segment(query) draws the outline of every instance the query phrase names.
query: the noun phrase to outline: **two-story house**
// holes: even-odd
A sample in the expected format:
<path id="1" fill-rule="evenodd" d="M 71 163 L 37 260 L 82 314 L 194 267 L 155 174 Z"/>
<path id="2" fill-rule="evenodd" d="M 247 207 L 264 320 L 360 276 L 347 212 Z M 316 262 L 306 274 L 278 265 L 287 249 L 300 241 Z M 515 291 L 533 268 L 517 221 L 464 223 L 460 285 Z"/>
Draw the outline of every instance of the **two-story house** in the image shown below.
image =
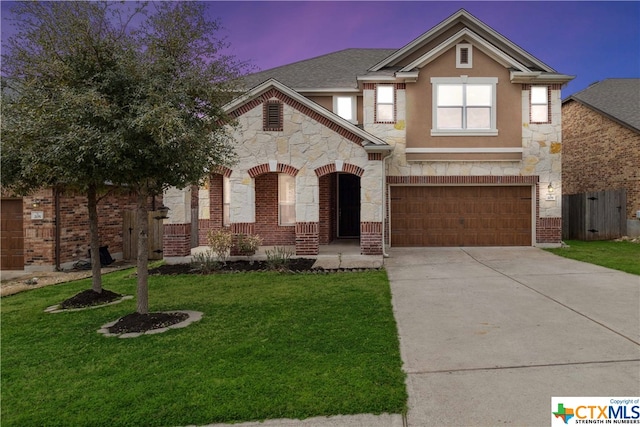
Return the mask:
<path id="1" fill-rule="evenodd" d="M 221 167 L 196 194 L 190 189 L 166 191 L 163 202 L 172 209 L 169 220 L 165 220 L 165 258 L 189 255 L 192 200 L 197 199 L 201 245 L 207 230 L 228 226 L 234 233 L 260 234 L 264 245 L 295 245 L 297 255 L 315 255 L 321 246 L 340 238 L 359 238 L 362 254 L 381 254 L 389 246 L 484 246 L 560 244 L 561 237 L 561 87 L 574 77 L 556 71 L 462 9 L 400 49 L 349 49 L 246 76 L 247 93 L 225 106 L 238 122 L 232 132 L 239 161 L 231 168 Z"/>

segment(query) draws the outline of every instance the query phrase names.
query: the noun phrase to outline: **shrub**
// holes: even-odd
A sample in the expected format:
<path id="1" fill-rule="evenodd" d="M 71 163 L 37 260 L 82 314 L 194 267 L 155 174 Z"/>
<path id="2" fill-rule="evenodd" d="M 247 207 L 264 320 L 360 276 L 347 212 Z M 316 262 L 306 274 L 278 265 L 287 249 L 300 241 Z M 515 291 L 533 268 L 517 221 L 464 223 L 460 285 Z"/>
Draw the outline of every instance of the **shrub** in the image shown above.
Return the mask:
<path id="1" fill-rule="evenodd" d="M 251 264 L 253 264 L 253 256 L 258 248 L 262 243 L 262 238 L 258 235 L 253 235 L 249 234 L 247 235 L 243 234 L 239 234 L 237 244 L 239 252 L 247 256 Z"/>
<path id="2" fill-rule="evenodd" d="M 288 263 L 290 259 L 294 254 L 294 251 L 285 247 L 276 246 L 273 250 L 267 250 L 266 253 L 267 261 L 267 265 L 270 270 L 281 270 L 286 269 Z"/>
<path id="3" fill-rule="evenodd" d="M 207 274 L 219 269 L 222 263 L 218 260 L 216 255 L 210 250 L 206 250 L 208 251 L 198 253 L 192 256 L 191 267 L 192 269 L 204 274 Z"/>
<path id="4" fill-rule="evenodd" d="M 232 245 L 232 233 L 225 229 L 221 229 L 216 231 L 210 230 L 207 234 L 207 238 L 208 244 L 211 249 L 212 254 L 214 254 L 218 261 L 225 264 L 230 252 Z"/>

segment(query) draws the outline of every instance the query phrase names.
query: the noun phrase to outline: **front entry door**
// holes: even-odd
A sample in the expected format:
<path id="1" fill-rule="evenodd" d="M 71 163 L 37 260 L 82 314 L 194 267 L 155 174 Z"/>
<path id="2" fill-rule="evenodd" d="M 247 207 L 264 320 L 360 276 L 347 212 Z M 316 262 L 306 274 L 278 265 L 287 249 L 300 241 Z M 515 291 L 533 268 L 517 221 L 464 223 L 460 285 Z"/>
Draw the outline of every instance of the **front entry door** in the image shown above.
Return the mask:
<path id="1" fill-rule="evenodd" d="M 349 174 L 338 174 L 338 237 L 347 238 L 354 238 L 360 236 L 360 179 L 358 176 Z"/>

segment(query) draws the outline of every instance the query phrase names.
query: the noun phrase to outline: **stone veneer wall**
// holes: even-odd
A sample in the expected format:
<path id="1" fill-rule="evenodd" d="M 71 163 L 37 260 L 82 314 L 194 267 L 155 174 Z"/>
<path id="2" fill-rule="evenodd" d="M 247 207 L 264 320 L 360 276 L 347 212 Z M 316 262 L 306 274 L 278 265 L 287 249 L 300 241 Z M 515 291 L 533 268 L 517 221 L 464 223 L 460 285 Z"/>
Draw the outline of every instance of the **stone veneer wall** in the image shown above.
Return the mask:
<path id="1" fill-rule="evenodd" d="M 529 102 L 529 86 L 523 85 L 521 101 L 522 115 L 522 136 L 523 156 L 521 161 L 470 162 L 407 162 L 405 153 L 406 147 L 405 117 L 406 99 L 404 90 L 398 89 L 396 96 L 397 119 L 395 124 L 380 124 L 374 122 L 375 84 L 364 84 L 364 129 L 380 137 L 395 148 L 391 157 L 387 162 L 387 181 L 396 177 L 442 176 L 451 177 L 482 177 L 487 176 L 500 177 L 536 177 L 537 186 L 536 217 L 536 243 L 561 243 L 561 212 L 562 168 L 562 142 L 561 87 L 552 84 L 550 92 L 551 123 L 545 124 L 530 123 Z M 557 196 L 555 201 L 546 201 L 547 187 L 551 181 Z M 384 229 L 386 234 L 388 229 L 388 221 Z"/>
<path id="2" fill-rule="evenodd" d="M 616 189 L 626 189 L 627 195 L 626 215 L 628 220 L 636 221 L 636 211 L 640 209 L 640 134 L 575 101 L 571 101 L 564 104 L 562 108 L 564 125 L 563 186 L 563 194 L 575 194 Z"/>

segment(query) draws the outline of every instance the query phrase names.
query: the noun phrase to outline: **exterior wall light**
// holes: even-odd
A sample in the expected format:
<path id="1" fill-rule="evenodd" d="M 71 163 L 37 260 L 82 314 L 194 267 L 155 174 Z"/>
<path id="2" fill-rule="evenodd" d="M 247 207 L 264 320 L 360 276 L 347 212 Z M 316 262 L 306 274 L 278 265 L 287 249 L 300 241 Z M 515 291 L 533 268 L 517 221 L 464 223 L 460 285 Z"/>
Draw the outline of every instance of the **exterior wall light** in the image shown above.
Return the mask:
<path id="1" fill-rule="evenodd" d="M 547 192 L 546 199 L 548 201 L 554 201 L 556 200 L 556 196 L 554 193 L 555 190 L 552 184 L 552 182 L 550 182 L 547 188 Z"/>

